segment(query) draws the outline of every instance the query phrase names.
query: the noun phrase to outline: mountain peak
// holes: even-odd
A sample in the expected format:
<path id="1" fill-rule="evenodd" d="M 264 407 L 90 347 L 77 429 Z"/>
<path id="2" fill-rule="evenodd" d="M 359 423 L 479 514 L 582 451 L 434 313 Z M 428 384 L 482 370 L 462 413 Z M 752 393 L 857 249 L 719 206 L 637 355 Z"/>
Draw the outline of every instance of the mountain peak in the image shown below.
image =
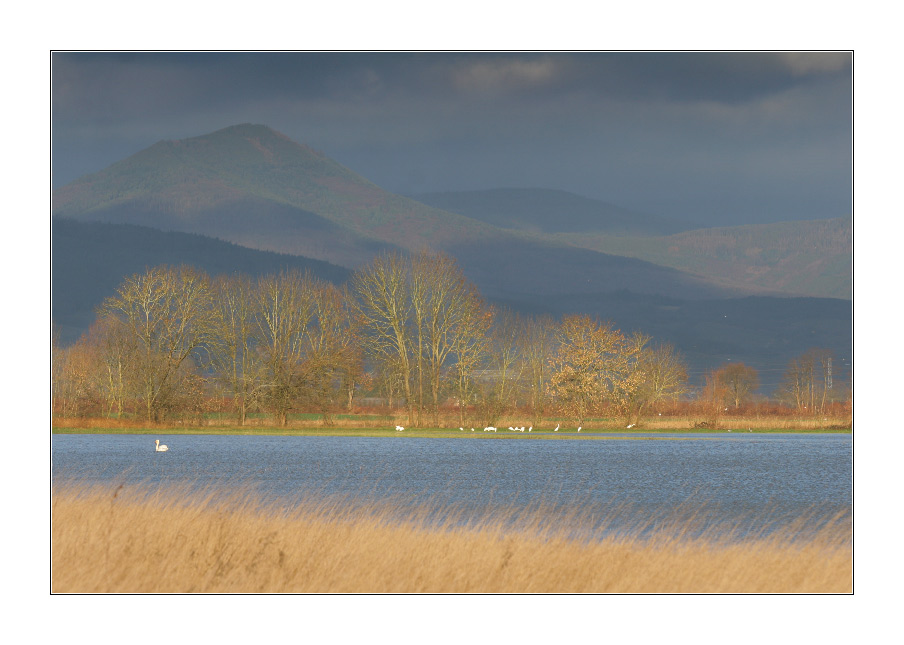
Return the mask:
<path id="1" fill-rule="evenodd" d="M 284 134 L 266 125 L 260 124 L 244 123 L 226 127 L 208 134 L 192 138 L 193 139 L 219 140 L 233 138 L 257 138 L 267 140 L 276 140 L 307 148 L 304 144 L 297 143 Z"/>
<path id="2" fill-rule="evenodd" d="M 487 238 L 487 226 L 459 215 L 445 213 L 384 190 L 320 152 L 262 124 L 243 123 L 195 137 L 160 142 L 101 171 L 53 191 L 53 214 L 79 219 L 127 223 L 198 233 L 216 229 L 222 238 L 263 249 L 284 252 L 304 252 L 318 259 L 334 253 L 329 244 L 309 231 L 314 216 L 319 231 L 345 229 L 347 237 L 359 240 L 354 256 L 342 256 L 349 265 L 361 262 L 361 248 L 431 248 L 439 239 Z"/>
<path id="3" fill-rule="evenodd" d="M 226 127 L 204 135 L 183 139 L 163 141 L 158 144 L 166 147 L 193 151 L 202 154 L 206 151 L 213 155 L 220 155 L 220 160 L 214 160 L 218 165 L 225 161 L 244 163 L 261 161 L 255 157 L 261 156 L 269 162 L 290 161 L 299 156 L 319 160 L 328 160 L 323 153 L 301 143 L 296 142 L 286 135 L 266 125 L 246 123 Z"/>
<path id="4" fill-rule="evenodd" d="M 227 133 L 248 134 L 275 134 L 287 138 L 289 138 L 270 127 L 262 124 L 244 123 L 225 127 L 205 136 L 214 136 Z"/>

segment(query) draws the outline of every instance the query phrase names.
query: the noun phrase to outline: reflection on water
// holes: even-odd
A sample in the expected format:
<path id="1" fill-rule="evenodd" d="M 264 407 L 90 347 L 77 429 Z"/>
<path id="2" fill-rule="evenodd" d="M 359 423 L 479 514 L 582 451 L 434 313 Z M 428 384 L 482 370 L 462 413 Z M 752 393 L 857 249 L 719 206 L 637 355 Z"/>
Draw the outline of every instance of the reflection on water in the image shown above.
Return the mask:
<path id="1" fill-rule="evenodd" d="M 805 515 L 851 509 L 852 500 L 852 439 L 850 435 L 747 435 L 734 435 L 654 436 L 647 440 L 613 434 L 604 440 L 561 440 L 462 438 L 291 437 L 160 435 L 54 435 L 52 442 L 53 480 L 92 483 L 138 483 L 148 486 L 182 484 L 225 490 L 251 487 L 265 500 L 288 504 L 312 494 L 345 496 L 363 502 L 389 499 L 401 506 L 429 505 L 437 517 L 451 510 L 462 517 L 484 516 L 494 509 L 548 509 L 550 517 L 579 513 L 591 524 L 607 524 L 613 531 L 633 517 L 659 523 L 695 511 L 703 514 L 704 526 L 715 520 L 735 524 L 742 533 L 767 530 Z M 169 445 L 168 453 L 154 453 L 156 438 Z"/>

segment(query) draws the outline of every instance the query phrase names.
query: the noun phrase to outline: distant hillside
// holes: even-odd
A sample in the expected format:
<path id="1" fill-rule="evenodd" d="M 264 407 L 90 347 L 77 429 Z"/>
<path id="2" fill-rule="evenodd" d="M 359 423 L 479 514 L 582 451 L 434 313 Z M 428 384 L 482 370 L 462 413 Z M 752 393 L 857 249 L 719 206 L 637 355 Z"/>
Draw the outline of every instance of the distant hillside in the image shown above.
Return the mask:
<path id="1" fill-rule="evenodd" d="M 370 261 L 378 252 L 389 249 L 418 250 L 427 248 L 451 253 L 483 292 L 529 299 L 530 294 L 595 292 L 599 290 L 631 289 L 644 293 L 665 293 L 681 297 L 728 297 L 762 292 L 757 289 L 738 290 L 710 284 L 708 280 L 645 262 L 572 247 L 545 236 L 500 228 L 386 192 L 327 157 L 264 126 L 240 125 L 190 139 L 162 142 L 96 173 L 53 191 L 53 213 L 73 219 L 137 224 L 164 230 L 199 233 L 252 248 L 296 254 L 353 268 Z"/>
<path id="2" fill-rule="evenodd" d="M 166 230 L 208 234 L 253 248 L 304 255 L 352 267 L 367 261 L 378 251 L 389 248 L 440 248 L 445 242 L 490 238 L 498 231 L 480 222 L 439 210 L 386 191 L 316 151 L 264 126 L 243 124 L 198 137 L 174 141 L 163 141 L 103 170 L 53 191 L 53 214 L 81 220 L 133 223 Z"/>
<path id="3" fill-rule="evenodd" d="M 803 221 L 689 231 L 662 237 L 615 237 L 592 234 L 562 234 L 559 239 L 575 246 L 643 260 L 697 275 L 726 287 L 759 288 L 785 294 L 851 299 L 852 295 L 852 221 L 848 218 Z"/>
<path id="4" fill-rule="evenodd" d="M 601 201 L 580 196 L 560 190 L 507 188 L 471 191 L 443 192 L 412 195 L 417 201 L 488 223 L 501 228 L 538 233 L 579 233 L 592 232 L 613 235 L 667 235 L 692 228 L 680 222 L 657 216 L 635 212 Z"/>
<path id="5" fill-rule="evenodd" d="M 140 226 L 102 223 L 86 223 L 54 217 L 51 228 L 52 260 L 52 319 L 61 327 L 65 341 L 75 340 L 94 320 L 96 307 L 113 294 L 124 278 L 161 264 L 194 266 L 212 275 L 242 273 L 255 276 L 278 272 L 283 269 L 310 270 L 315 276 L 336 284 L 343 284 L 350 274 L 347 269 L 316 260 L 301 257 L 254 250 L 199 235 L 160 231 Z"/>

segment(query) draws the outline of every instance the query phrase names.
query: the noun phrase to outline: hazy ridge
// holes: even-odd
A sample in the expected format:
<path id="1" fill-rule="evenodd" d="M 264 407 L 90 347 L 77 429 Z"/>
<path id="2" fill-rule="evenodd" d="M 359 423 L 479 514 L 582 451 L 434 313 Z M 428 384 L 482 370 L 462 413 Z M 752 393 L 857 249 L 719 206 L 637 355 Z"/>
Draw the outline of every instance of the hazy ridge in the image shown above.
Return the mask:
<path id="1" fill-rule="evenodd" d="M 680 221 L 621 208 L 616 205 L 560 190 L 533 188 L 500 188 L 487 190 L 441 192 L 412 195 L 413 199 L 503 228 L 539 233 L 605 233 L 609 235 L 664 235 L 694 228 Z"/>
<path id="2" fill-rule="evenodd" d="M 679 221 L 624 209 L 611 204 L 561 191 L 541 189 L 495 189 L 488 190 L 434 193 L 412 196 L 427 203 L 507 229 L 541 235 L 568 245 L 612 255 L 637 259 L 691 274 L 702 280 L 728 288 L 810 297 L 852 298 L 852 219 L 840 218 L 726 227 L 699 228 Z"/>
<path id="3" fill-rule="evenodd" d="M 848 218 L 831 219 L 764 224 L 754 226 L 722 227 L 688 231 L 668 236 L 633 236 L 616 238 L 599 234 L 560 234 L 559 238 L 575 246 L 647 261 L 698 275 L 719 284 L 738 287 L 756 287 L 792 295 L 852 299 L 853 235 L 852 221 Z"/>

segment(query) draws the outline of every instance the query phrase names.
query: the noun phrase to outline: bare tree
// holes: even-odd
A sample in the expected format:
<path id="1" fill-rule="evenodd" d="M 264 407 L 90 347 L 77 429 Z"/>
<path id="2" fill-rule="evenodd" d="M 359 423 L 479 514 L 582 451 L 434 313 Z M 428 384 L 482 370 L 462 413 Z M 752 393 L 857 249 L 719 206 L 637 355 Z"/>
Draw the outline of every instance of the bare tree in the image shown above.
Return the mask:
<path id="1" fill-rule="evenodd" d="M 412 394 L 412 358 L 416 349 L 411 329 L 411 308 L 410 285 L 408 277 L 408 263 L 400 253 L 386 253 L 375 258 L 373 262 L 354 273 L 351 280 L 355 311 L 359 318 L 363 345 L 370 356 L 385 367 L 392 366 L 398 370 L 406 401 L 408 424 L 414 421 L 414 408 Z"/>
<path id="2" fill-rule="evenodd" d="M 100 397 L 96 387 L 98 368 L 98 357 L 96 347 L 85 334 L 75 343 L 61 352 L 60 359 L 60 371 L 58 391 L 58 395 L 61 417 L 86 417 L 98 401 Z"/>
<path id="3" fill-rule="evenodd" d="M 474 400 L 476 375 L 479 367 L 485 360 L 489 345 L 489 332 L 493 319 L 493 311 L 484 304 L 475 291 L 473 297 L 466 299 L 458 324 L 453 328 L 450 341 L 451 351 L 454 361 L 452 368 L 459 414 L 459 426 L 465 425 L 465 409 Z"/>
<path id="4" fill-rule="evenodd" d="M 355 393 L 359 387 L 367 387 L 370 380 L 364 368 L 364 355 L 361 339 L 361 330 L 359 326 L 359 319 L 352 308 L 352 297 L 346 285 L 340 289 L 340 323 L 344 332 L 342 340 L 341 354 L 336 367 L 340 381 L 341 388 L 344 393 L 347 410 L 351 411 Z"/>
<path id="5" fill-rule="evenodd" d="M 555 322 L 548 316 L 525 318 L 518 338 L 519 344 L 519 351 L 522 357 L 526 379 L 526 388 L 532 416 L 532 425 L 539 427 L 545 412 L 547 394 L 546 390 L 550 359 L 553 351 Z"/>
<path id="6" fill-rule="evenodd" d="M 413 425 L 421 427 L 424 402 L 424 390 L 426 343 L 426 334 L 428 302 L 430 295 L 429 255 L 425 250 L 411 257 L 406 262 L 409 280 L 409 294 L 411 306 L 411 322 L 413 333 L 411 338 L 412 348 L 415 386 L 414 391 L 416 400 L 414 407 L 416 415 Z"/>
<path id="7" fill-rule="evenodd" d="M 211 294 L 208 276 L 190 267 L 158 267 L 130 277 L 118 289 L 116 295 L 106 300 L 101 308 L 102 315 L 116 316 L 124 325 L 138 349 L 134 366 L 135 381 L 139 383 L 148 421 L 157 421 L 165 404 L 164 397 L 172 391 L 168 386 L 168 382 L 187 358 L 194 352 L 202 350 L 210 339 L 212 326 Z"/>
<path id="8" fill-rule="evenodd" d="M 837 365 L 831 350 L 813 348 L 790 361 L 779 390 L 779 396 L 793 405 L 801 412 L 814 413 L 822 413 L 827 402 L 833 398 L 835 389 L 833 368 Z"/>
<path id="9" fill-rule="evenodd" d="M 482 406 L 484 417 L 481 421 L 492 426 L 501 414 L 516 405 L 521 383 L 522 369 L 520 336 L 523 326 L 520 316 L 508 309 L 502 309 L 495 313 L 490 333 L 484 381 Z"/>
<path id="10" fill-rule="evenodd" d="M 719 381 L 722 389 L 726 394 L 728 402 L 732 403 L 735 408 L 739 408 L 741 404 L 748 400 L 751 394 L 759 388 L 759 376 L 756 369 L 741 363 L 734 363 L 721 367 L 714 375 Z"/>
<path id="11" fill-rule="evenodd" d="M 706 419 L 705 422 L 709 427 L 718 427 L 720 423 L 720 418 L 726 409 L 725 403 L 727 402 L 728 393 L 722 380 L 718 375 L 717 370 L 709 370 L 705 375 L 704 385 L 700 389 L 698 395 L 698 401 L 701 406 Z"/>
<path id="12" fill-rule="evenodd" d="M 404 393 L 404 389 L 401 378 L 402 370 L 399 365 L 393 362 L 391 357 L 383 357 L 381 358 L 373 358 L 373 373 L 370 379 L 382 397 L 386 400 L 387 406 L 390 410 L 395 408 L 400 396 Z"/>
<path id="13" fill-rule="evenodd" d="M 687 391 L 687 370 L 682 358 L 671 344 L 661 344 L 654 347 L 645 347 L 650 339 L 643 335 L 635 335 L 629 346 L 631 350 L 629 358 L 631 378 L 621 381 L 630 385 L 624 392 L 623 410 L 629 423 L 638 424 L 642 415 L 647 408 L 662 400 L 676 399 Z"/>
<path id="14" fill-rule="evenodd" d="M 448 367 L 456 338 L 467 324 L 467 317 L 483 305 L 475 285 L 467 281 L 454 259 L 446 255 L 423 252 L 412 257 L 413 284 L 417 286 L 412 291 L 413 307 L 416 313 L 416 325 L 418 330 L 419 362 L 419 397 L 422 397 L 422 381 L 426 379 L 430 392 L 432 419 L 434 427 L 439 425 L 439 401 L 443 378 Z"/>
<path id="15" fill-rule="evenodd" d="M 260 340 L 260 327 L 258 323 L 256 287 L 248 277 L 243 275 L 217 277 L 213 281 L 215 334 L 211 344 L 210 358 L 214 371 L 225 384 L 240 425 L 245 425 L 249 408 L 254 406 L 261 394 L 261 382 L 257 348 Z"/>
<path id="16" fill-rule="evenodd" d="M 316 283 L 314 289 L 314 315 L 312 324 L 307 327 L 307 353 L 304 363 L 304 374 L 308 384 L 306 395 L 313 407 L 322 414 L 326 425 L 332 425 L 332 414 L 340 396 L 347 394 L 342 392 L 348 381 L 362 372 L 360 352 L 356 342 L 357 337 L 350 325 L 352 318 L 349 314 L 345 292 L 331 284 Z"/>
<path id="17" fill-rule="evenodd" d="M 259 348 L 261 355 L 263 380 L 262 387 L 264 402 L 273 412 L 280 426 L 287 425 L 289 411 L 296 406 L 303 382 L 302 365 L 305 354 L 308 329 L 314 314 L 315 303 L 313 282 L 310 275 L 293 270 L 260 278 L 256 289 Z"/>
<path id="18" fill-rule="evenodd" d="M 97 347 L 99 359 L 97 378 L 98 388 L 106 401 L 106 414 L 113 414 L 114 408 L 117 419 L 122 416 L 125 406 L 125 402 L 135 388 L 135 366 L 140 355 L 136 340 L 122 320 L 114 316 L 106 316 L 98 319 L 88 332 L 88 339 Z"/>

